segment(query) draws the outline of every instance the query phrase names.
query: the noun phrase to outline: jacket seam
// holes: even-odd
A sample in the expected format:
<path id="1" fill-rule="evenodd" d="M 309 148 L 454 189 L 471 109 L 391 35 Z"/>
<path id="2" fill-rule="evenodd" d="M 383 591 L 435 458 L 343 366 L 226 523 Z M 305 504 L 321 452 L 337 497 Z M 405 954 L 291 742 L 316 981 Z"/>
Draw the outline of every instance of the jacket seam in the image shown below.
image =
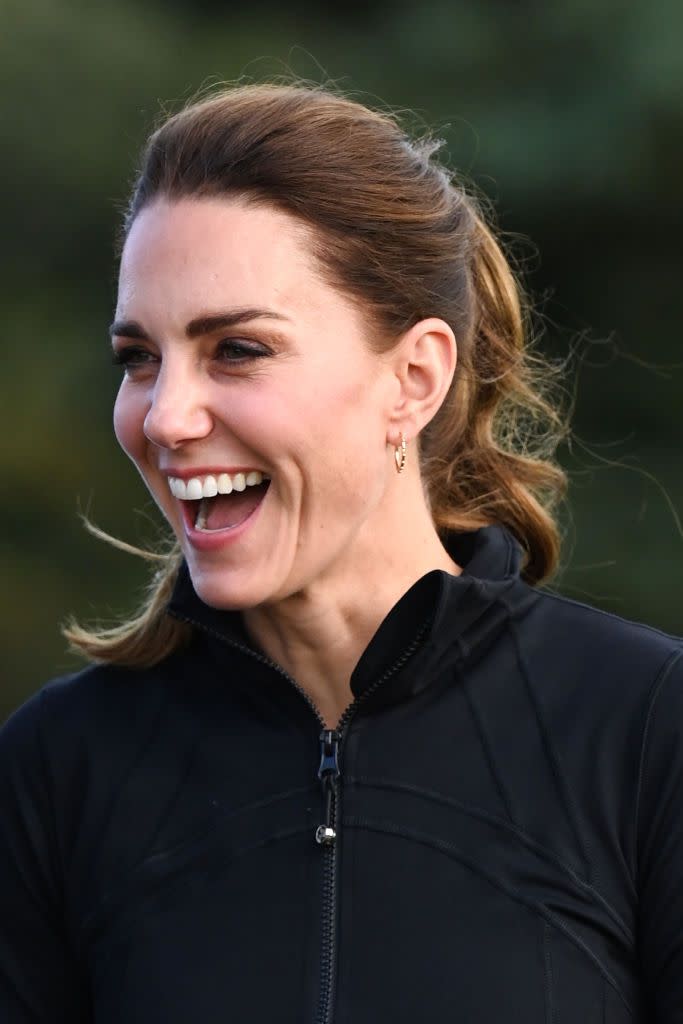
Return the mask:
<path id="1" fill-rule="evenodd" d="M 540 586 L 536 588 L 539 595 L 554 601 L 572 606 L 628 626 L 643 632 L 656 635 L 666 640 L 681 641 L 680 637 L 645 623 L 635 621 L 604 609 L 573 599 Z"/>
<path id="2" fill-rule="evenodd" d="M 478 709 L 475 704 L 468 679 L 463 677 L 463 686 L 465 695 L 485 756 L 491 775 L 507 814 L 511 822 L 516 823 L 516 818 L 512 810 L 512 805 L 509 794 L 504 786 L 502 778 L 497 768 L 491 745 Z"/>
<path id="3" fill-rule="evenodd" d="M 345 826 L 361 828 L 393 835 L 427 846 L 455 860 L 463 866 L 486 881 L 510 898 L 524 906 L 533 913 L 542 917 L 586 955 L 619 996 L 630 1013 L 634 1011 L 627 997 L 616 980 L 602 962 L 599 956 L 574 932 L 543 904 L 530 901 L 522 896 L 520 892 L 494 876 L 464 854 L 452 844 L 387 821 L 354 816 L 343 819 Z"/>
<path id="4" fill-rule="evenodd" d="M 236 848 L 230 859 L 235 861 L 266 846 L 304 835 L 310 832 L 310 826 L 306 824 L 282 829 Z M 128 928 L 142 918 L 147 905 L 155 899 L 157 892 L 152 893 L 146 893 L 142 900 L 136 902 L 134 908 L 127 911 L 123 910 L 114 927 L 109 934 L 110 940 L 117 937 L 122 928 Z M 90 947 L 97 942 L 99 932 L 102 926 L 102 918 L 109 908 L 100 904 L 84 919 L 82 927 L 87 936 L 87 940 Z M 179 876 L 168 882 L 170 888 L 175 884 L 182 884 L 183 877 Z"/>
<path id="5" fill-rule="evenodd" d="M 507 558 L 504 576 L 508 576 L 511 574 L 514 557 L 514 547 L 511 535 L 505 530 L 503 534 L 507 549 Z"/>
<path id="6" fill-rule="evenodd" d="M 534 710 L 544 749 L 551 767 L 558 793 L 562 801 L 583 862 L 586 879 L 591 880 L 591 864 L 587 840 L 580 829 L 576 804 L 567 782 L 566 774 L 563 770 L 559 754 L 552 742 L 539 697 L 532 683 L 528 667 L 522 649 L 519 636 L 511 610 L 503 598 L 497 598 L 509 612 L 510 630 L 513 638 L 518 664 L 525 682 L 525 686 Z"/>
<path id="7" fill-rule="evenodd" d="M 638 840 L 641 802 L 642 792 L 646 774 L 646 763 L 648 751 L 648 744 L 657 705 L 658 699 L 666 684 L 672 676 L 674 667 L 683 660 L 683 651 L 679 649 L 672 652 L 661 667 L 656 675 L 649 691 L 640 747 L 636 791 L 632 824 L 633 881 L 637 892 L 639 887 L 638 883 L 639 867 L 639 845 Z"/>
<path id="8" fill-rule="evenodd" d="M 168 710 L 170 696 L 165 687 L 160 687 L 158 703 L 154 711 L 152 720 L 144 735 L 144 739 L 141 738 L 125 763 L 117 774 L 116 779 L 112 784 L 110 794 L 102 813 L 101 825 L 102 835 L 106 834 L 116 811 L 117 803 L 125 787 L 126 781 L 130 779 L 136 768 L 147 751 L 153 738 L 159 731 L 162 722 L 163 716 Z"/>
<path id="9" fill-rule="evenodd" d="M 102 896 L 97 906 L 85 916 L 82 925 L 86 929 L 90 927 L 92 917 L 102 912 L 121 890 L 123 885 L 134 881 L 157 862 L 172 858 L 192 849 L 196 844 L 218 833 L 230 822 L 241 814 L 262 808 L 302 793 L 315 791 L 311 784 L 276 793 L 231 811 L 221 817 L 218 821 L 210 823 L 203 829 L 196 829 L 190 837 L 170 847 L 152 852 L 136 863 L 113 883 Z"/>
<path id="10" fill-rule="evenodd" d="M 555 865 L 585 893 L 596 900 L 629 941 L 635 942 L 634 932 L 613 906 L 594 885 L 584 879 L 568 864 L 515 823 L 510 823 L 501 818 L 437 792 L 384 779 L 375 779 L 359 776 L 346 776 L 346 785 L 364 785 L 370 787 L 392 789 L 401 792 L 410 792 L 435 802 L 451 806 L 468 816 L 481 820 L 494 827 L 513 834 L 522 844 L 531 849 L 541 858 Z"/>

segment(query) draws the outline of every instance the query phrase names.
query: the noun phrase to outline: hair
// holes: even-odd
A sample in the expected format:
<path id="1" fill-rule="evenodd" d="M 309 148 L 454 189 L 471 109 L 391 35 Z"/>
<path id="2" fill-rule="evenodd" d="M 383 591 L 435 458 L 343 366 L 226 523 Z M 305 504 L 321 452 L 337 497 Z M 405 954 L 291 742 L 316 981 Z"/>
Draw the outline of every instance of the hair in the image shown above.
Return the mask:
<path id="1" fill-rule="evenodd" d="M 552 397 L 559 368 L 535 352 L 529 305 L 484 212 L 484 204 L 435 158 L 439 145 L 429 136 L 412 139 L 397 117 L 321 87 L 298 83 L 225 86 L 168 117 L 148 138 L 123 224 L 122 242 L 139 212 L 157 199 L 232 197 L 285 211 L 310 228 L 316 258 L 326 280 L 363 305 L 376 347 L 387 349 L 413 324 L 432 315 L 448 322 L 458 341 L 458 366 L 444 403 L 419 437 L 420 471 L 437 531 L 469 531 L 495 522 L 508 528 L 524 550 L 523 578 L 534 585 L 550 577 L 558 567 L 562 537 L 555 512 L 566 489 L 566 476 L 555 459 L 556 447 L 569 431 L 560 405 Z M 108 629 L 89 630 L 71 621 L 64 631 L 72 646 L 92 659 L 142 667 L 160 660 L 188 639 L 190 629 L 165 611 L 181 562 L 178 546 L 157 556 L 158 567 L 142 608 L 133 619 Z"/>

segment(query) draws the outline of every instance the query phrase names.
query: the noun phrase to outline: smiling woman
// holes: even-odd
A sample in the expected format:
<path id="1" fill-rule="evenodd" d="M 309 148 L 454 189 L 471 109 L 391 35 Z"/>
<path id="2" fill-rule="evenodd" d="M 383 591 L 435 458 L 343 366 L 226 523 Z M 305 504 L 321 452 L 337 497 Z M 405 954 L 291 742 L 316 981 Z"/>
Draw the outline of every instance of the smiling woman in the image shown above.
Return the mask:
<path id="1" fill-rule="evenodd" d="M 123 376 L 114 411 L 115 432 L 168 522 L 174 547 L 163 555 L 140 614 L 106 632 L 71 624 L 66 636 L 94 664 L 45 687 L 0 732 L 0 1009 L 7 1024 L 265 1021 L 353 1024 L 433 1021 L 680 1022 L 683 1009 L 683 641 L 543 591 L 561 556 L 555 510 L 566 480 L 553 455 L 567 425 L 547 392 L 554 373 L 530 348 L 518 284 L 477 203 L 437 160 L 430 140 L 411 140 L 395 118 L 338 95 L 303 85 L 226 88 L 167 119 L 149 139 L 125 220 L 112 346 Z"/>
<path id="2" fill-rule="evenodd" d="M 450 327 L 435 318 L 420 320 L 419 331 L 407 331 L 400 358 L 420 359 L 420 368 L 400 367 L 398 349 L 380 359 L 369 343 L 368 329 L 353 300 L 320 276 L 304 230 L 285 211 L 232 199 L 159 197 L 145 206 L 133 221 L 122 254 L 114 350 L 126 368 L 114 415 L 117 439 L 132 458 L 178 538 L 197 592 L 212 607 L 241 609 L 257 633 L 263 608 L 308 603 L 310 586 L 347 594 L 370 557 L 378 558 L 377 527 L 396 513 L 399 492 L 404 526 L 433 547 L 438 566 L 453 564 L 439 543 L 421 495 L 413 508 L 387 470 L 388 435 L 400 429 L 394 407 L 401 401 L 401 426 L 409 431 L 408 416 L 424 418 L 451 383 L 456 347 Z M 381 577 L 388 593 L 376 596 L 388 612 L 403 589 L 421 574 L 410 567 L 411 578 Z M 206 488 L 218 490 L 218 478 L 230 478 L 230 494 L 197 502 Z M 338 668 L 340 713 L 346 705 L 350 666 Z M 185 501 L 172 493 L 170 478 L 186 484 Z M 255 472 L 269 481 L 247 488 L 247 478 Z M 399 379 L 405 372 L 420 374 L 414 382 Z M 319 700 L 331 702 L 334 693 L 319 693 Z M 310 685 L 321 687 L 317 671 Z M 368 431 L 378 440 L 368 445 Z"/>

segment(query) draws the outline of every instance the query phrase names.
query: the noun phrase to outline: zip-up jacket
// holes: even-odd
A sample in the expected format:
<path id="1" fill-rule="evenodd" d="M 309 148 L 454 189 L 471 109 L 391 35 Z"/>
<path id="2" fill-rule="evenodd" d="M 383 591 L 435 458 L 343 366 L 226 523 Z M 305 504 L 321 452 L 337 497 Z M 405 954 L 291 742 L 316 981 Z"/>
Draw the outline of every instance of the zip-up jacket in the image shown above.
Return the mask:
<path id="1" fill-rule="evenodd" d="M 683 1022 L 683 641 L 525 584 L 519 576 L 520 549 L 506 530 L 493 526 L 448 537 L 447 548 L 464 573 L 429 572 L 400 599 L 368 645 L 350 679 L 354 700 L 334 730 L 327 730 L 304 691 L 249 641 L 239 613 L 213 610 L 200 601 L 183 569 L 169 611 L 195 627 L 189 645 L 145 671 L 97 665 L 47 685 L 16 712 L 0 732 L 0 1021 L 4 1024 L 415 1024 L 457 1021 L 467 1024 L 671 1024 Z"/>

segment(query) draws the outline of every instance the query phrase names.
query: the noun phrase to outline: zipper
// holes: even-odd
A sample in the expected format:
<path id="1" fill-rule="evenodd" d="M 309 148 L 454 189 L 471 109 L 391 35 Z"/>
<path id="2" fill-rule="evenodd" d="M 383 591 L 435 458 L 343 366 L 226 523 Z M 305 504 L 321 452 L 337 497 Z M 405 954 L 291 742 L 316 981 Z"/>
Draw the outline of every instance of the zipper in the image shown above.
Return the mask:
<path id="1" fill-rule="evenodd" d="M 348 730 L 349 723 L 359 706 L 404 665 L 420 646 L 431 623 L 429 618 L 424 623 L 411 643 L 393 665 L 347 706 L 334 730 L 323 728 L 320 737 L 321 757 L 318 773 L 322 790 L 322 823 L 316 828 L 315 839 L 322 848 L 324 859 L 321 934 L 320 997 L 316 1024 L 332 1024 L 334 1005 L 337 953 L 338 842 L 340 821 L 339 808 L 340 799 L 339 784 L 341 776 L 340 760 L 343 740 Z"/>
<path id="2" fill-rule="evenodd" d="M 337 884 L 338 869 L 337 838 L 337 817 L 339 772 L 339 754 L 340 734 L 338 730 L 323 729 L 320 735 L 321 757 L 318 773 L 322 789 L 323 807 L 323 820 L 316 830 L 315 837 L 323 852 L 323 885 L 322 889 L 319 1003 L 316 1021 L 325 1024 L 331 1020 L 334 999 L 336 964 Z"/>
<path id="3" fill-rule="evenodd" d="M 412 642 L 404 650 L 400 657 L 358 697 L 349 704 L 340 718 L 335 729 L 328 728 L 315 704 L 303 688 L 277 663 L 244 644 L 225 636 L 218 631 L 173 611 L 174 616 L 248 655 L 272 669 L 287 680 L 302 697 L 314 714 L 322 727 L 319 737 L 320 745 L 320 759 L 318 774 L 322 792 L 322 822 L 315 830 L 315 840 L 321 848 L 324 859 L 321 922 L 320 993 L 316 1024 L 333 1024 L 337 953 L 338 859 L 339 812 L 342 744 L 350 721 L 357 710 L 383 684 L 400 670 L 420 646 L 431 624 L 431 617 L 424 621 Z"/>
<path id="4" fill-rule="evenodd" d="M 177 619 L 186 623 L 213 637 L 222 643 L 238 650 L 277 672 L 294 688 L 307 704 L 323 728 L 325 727 L 324 721 L 316 705 L 302 687 L 276 662 L 245 644 L 224 635 L 219 631 L 192 618 L 178 613 L 174 610 L 170 613 Z"/>
<path id="5" fill-rule="evenodd" d="M 318 774 L 321 783 L 323 794 L 323 823 L 316 828 L 315 838 L 320 846 L 333 846 L 336 840 L 335 816 L 336 810 L 337 789 L 339 774 L 338 752 L 339 748 L 339 733 L 335 730 L 324 729 L 320 734 L 321 758 Z"/>

